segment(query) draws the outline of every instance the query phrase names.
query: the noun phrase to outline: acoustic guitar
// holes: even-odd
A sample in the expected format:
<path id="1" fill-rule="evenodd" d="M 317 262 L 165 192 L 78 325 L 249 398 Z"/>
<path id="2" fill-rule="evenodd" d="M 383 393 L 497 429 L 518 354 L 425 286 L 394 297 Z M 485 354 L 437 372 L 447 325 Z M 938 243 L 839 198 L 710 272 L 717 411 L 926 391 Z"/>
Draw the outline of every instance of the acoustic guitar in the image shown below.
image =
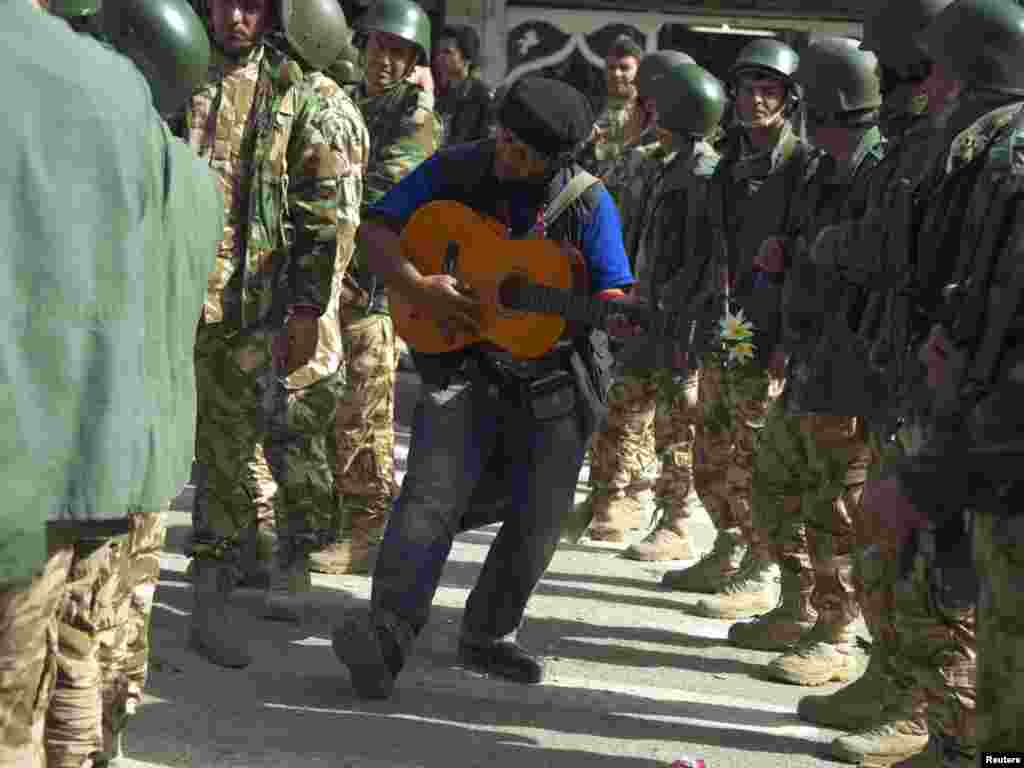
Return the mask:
<path id="1" fill-rule="evenodd" d="M 414 349 L 424 353 L 450 352 L 485 340 L 519 358 L 528 359 L 543 356 L 562 336 L 569 322 L 604 328 L 612 315 L 623 315 L 642 327 L 647 337 L 681 340 L 688 334 L 694 312 L 665 312 L 630 303 L 604 300 L 574 293 L 574 267 L 556 242 L 543 239 L 509 239 L 504 236 L 504 226 L 456 201 L 434 201 L 417 210 L 403 229 L 401 243 L 405 257 L 424 275 L 448 274 L 457 278 L 459 289 L 481 301 L 480 334 L 458 333 L 451 342 L 445 330 L 395 293 L 388 297 L 396 333 Z"/>

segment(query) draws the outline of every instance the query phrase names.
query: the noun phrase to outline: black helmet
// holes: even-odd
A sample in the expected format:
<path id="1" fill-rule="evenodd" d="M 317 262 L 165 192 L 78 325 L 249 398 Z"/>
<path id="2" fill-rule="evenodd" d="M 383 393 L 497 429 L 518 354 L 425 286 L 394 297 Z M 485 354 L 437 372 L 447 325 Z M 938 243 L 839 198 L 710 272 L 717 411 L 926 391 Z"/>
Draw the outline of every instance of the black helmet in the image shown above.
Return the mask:
<path id="1" fill-rule="evenodd" d="M 405 40 L 418 48 L 419 58 L 417 63 L 424 64 L 430 61 L 431 43 L 431 25 L 429 17 L 419 5 L 411 0 L 375 0 L 359 24 L 360 28 L 366 32 L 377 31 L 389 33 Z"/>
<path id="2" fill-rule="evenodd" d="M 954 0 L 876 0 L 877 4 L 864 20 L 861 48 L 875 53 L 882 66 L 902 78 L 908 78 L 914 73 L 920 72 L 927 57 L 915 41 L 915 37 L 936 18 L 945 7 L 951 4 Z"/>
<path id="3" fill-rule="evenodd" d="M 814 111 L 830 115 L 876 109 L 881 106 L 882 100 L 877 60 L 874 54 L 860 49 L 855 39 L 829 36 L 816 39 L 803 51 L 794 78 L 801 85 L 805 105 Z"/>
<path id="4" fill-rule="evenodd" d="M 766 74 L 780 78 L 789 84 L 798 66 L 800 57 L 794 49 L 782 42 L 773 38 L 758 38 L 747 45 L 741 50 L 730 71 L 730 79 L 735 86 L 736 77 L 746 70 L 762 71 Z"/>
<path id="5" fill-rule="evenodd" d="M 658 107 L 658 127 L 678 135 L 703 137 L 712 134 L 720 124 L 727 101 L 727 95 L 721 82 L 709 72 L 695 63 L 679 63 L 670 67 L 655 85 L 653 94 Z"/>
<path id="6" fill-rule="evenodd" d="M 1024 10 L 1011 0 L 959 0 L 944 9 L 918 37 L 918 41 L 930 58 L 971 87 L 994 90 L 1017 95 L 1024 95 Z"/>
<path id="7" fill-rule="evenodd" d="M 204 25 L 187 0 L 60 0 L 51 0 L 49 7 L 50 12 L 73 21 L 89 20 L 88 30 L 132 60 L 146 77 L 151 89 L 155 106 L 162 114 L 172 114 L 181 107 L 206 77 L 210 59 L 210 45 Z"/>
<path id="8" fill-rule="evenodd" d="M 634 82 L 639 98 L 644 99 L 652 96 L 652 87 L 655 81 L 663 76 L 674 65 L 686 63 L 694 63 L 694 59 L 687 54 L 680 51 L 666 49 L 653 52 L 643 56 L 639 64 Z"/>

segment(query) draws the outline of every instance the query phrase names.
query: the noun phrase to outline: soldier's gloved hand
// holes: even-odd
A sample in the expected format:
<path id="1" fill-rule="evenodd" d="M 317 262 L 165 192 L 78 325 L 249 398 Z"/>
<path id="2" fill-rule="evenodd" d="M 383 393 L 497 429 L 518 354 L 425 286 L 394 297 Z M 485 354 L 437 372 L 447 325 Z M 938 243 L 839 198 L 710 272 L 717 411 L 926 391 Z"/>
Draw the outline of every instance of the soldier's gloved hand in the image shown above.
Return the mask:
<path id="1" fill-rule="evenodd" d="M 869 528 L 881 532 L 885 540 L 897 541 L 901 546 L 915 529 L 922 527 L 928 523 L 928 517 L 913 505 L 904 492 L 898 477 L 870 480 L 865 484 L 863 494 L 863 508 Z"/>
<path id="2" fill-rule="evenodd" d="M 294 308 L 286 320 L 283 333 L 279 336 L 274 355 L 279 358 L 279 364 L 284 376 L 289 375 L 303 366 L 314 356 L 317 346 L 319 334 L 319 316 L 315 309 Z"/>

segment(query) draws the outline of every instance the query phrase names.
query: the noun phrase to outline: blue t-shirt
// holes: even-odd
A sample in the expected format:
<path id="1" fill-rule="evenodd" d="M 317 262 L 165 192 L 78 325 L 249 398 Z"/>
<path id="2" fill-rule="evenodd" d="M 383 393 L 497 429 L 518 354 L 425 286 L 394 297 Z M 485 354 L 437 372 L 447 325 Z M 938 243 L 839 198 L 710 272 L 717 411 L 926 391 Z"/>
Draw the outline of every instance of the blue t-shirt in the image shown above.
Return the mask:
<path id="1" fill-rule="evenodd" d="M 624 288 L 635 283 L 623 245 L 621 224 L 615 204 L 608 191 L 602 187 L 596 207 L 584 223 L 581 241 L 582 255 L 587 268 L 591 291 L 595 293 L 612 288 Z M 435 154 L 416 168 L 367 211 L 367 216 L 383 216 L 403 223 L 420 207 L 435 200 L 444 199 L 439 169 L 441 154 Z M 535 225 L 539 206 L 525 193 L 510 184 L 507 200 L 509 234 L 515 237 L 524 235 Z M 465 144 L 453 147 L 443 153 L 449 161 L 479 162 L 479 144 Z"/>

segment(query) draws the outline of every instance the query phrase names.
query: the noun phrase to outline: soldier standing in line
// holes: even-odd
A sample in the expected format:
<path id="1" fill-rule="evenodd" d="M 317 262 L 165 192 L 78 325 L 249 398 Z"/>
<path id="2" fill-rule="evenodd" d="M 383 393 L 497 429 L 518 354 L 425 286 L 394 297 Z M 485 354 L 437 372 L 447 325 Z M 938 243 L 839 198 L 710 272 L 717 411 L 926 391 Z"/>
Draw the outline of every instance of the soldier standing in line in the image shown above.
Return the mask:
<path id="1" fill-rule="evenodd" d="M 944 9 L 917 39 L 938 72 L 959 96 L 945 126 L 943 146 L 927 176 L 917 240 L 913 288 L 922 307 L 935 322 L 919 353 L 933 401 L 919 433 L 924 439 L 883 478 L 868 484 L 865 510 L 913 550 L 911 572 L 896 593 L 898 638 L 927 699 L 928 750 L 922 755 L 898 764 L 904 768 L 923 766 L 962 767 L 987 764 L 984 753 L 1020 750 L 1024 737 L 1024 714 L 1019 689 L 1024 647 L 1021 619 L 1022 526 L 1020 437 L 1024 428 L 1020 399 L 1024 386 L 1024 348 L 1021 343 L 1024 272 L 1021 198 L 1024 169 L 1019 151 L 1024 135 L 1024 10 L 1009 0 L 958 0 Z M 1018 452 L 1007 456 L 1006 445 L 1015 443 Z"/>
<path id="2" fill-rule="evenodd" d="M 394 492 L 394 394 L 398 353 L 384 288 L 356 252 L 351 270 L 345 276 L 339 313 L 349 378 L 338 404 L 335 426 L 336 452 L 334 474 L 342 511 L 334 525 L 341 535 L 339 543 L 320 550 L 309 559 L 315 571 L 337 574 L 369 572 L 372 546 L 378 544 L 388 518 Z M 429 61 L 430 23 L 425 13 L 412 0 L 378 0 L 360 23 L 367 34 L 365 79 L 354 95 L 370 133 L 370 152 L 367 160 L 363 199 L 364 209 L 383 197 L 389 189 L 437 150 L 440 139 L 441 123 L 433 111 L 433 96 L 406 79 L 416 64 Z"/>
<path id="3" fill-rule="evenodd" d="M 901 382 L 907 358 L 894 349 L 908 350 L 911 320 L 908 293 L 894 286 L 909 278 L 912 230 L 919 219 L 913 201 L 925 199 L 930 188 L 921 184 L 938 154 L 943 153 L 942 127 L 954 86 L 919 47 L 907 44 L 948 4 L 950 0 L 918 0 L 881 7 L 866 20 L 863 47 L 875 51 L 880 61 L 884 95 L 882 118 L 890 139 L 884 161 L 872 175 L 867 210 L 861 218 L 822 231 L 813 253 L 833 252 L 829 258 L 843 265 L 841 285 L 851 280 L 865 287 L 860 314 L 849 317 L 850 332 L 832 348 L 819 350 L 820 358 L 836 358 L 832 375 L 843 378 L 846 386 L 837 386 L 833 401 L 866 420 L 871 458 L 869 476 L 878 476 L 915 445 L 913 419 L 896 432 L 889 414 L 906 387 Z M 940 713 L 974 698 L 974 608 L 967 604 L 955 614 L 933 610 L 920 581 L 899 578 L 903 567 L 899 540 L 884 527 L 871 525 L 864 515 L 857 527 L 853 585 L 872 638 L 868 667 L 858 680 L 832 695 L 804 697 L 797 710 L 804 720 L 852 731 L 833 742 L 833 754 L 845 761 L 887 765 L 920 752 L 928 742 L 927 710 L 935 705 Z M 971 742 L 969 718 L 958 717 L 963 740 Z M 883 271 L 876 288 L 859 276 Z"/>
<path id="4" fill-rule="evenodd" d="M 673 307 L 690 305 L 704 280 L 705 262 L 687 260 L 684 255 L 710 253 L 710 228 L 707 213 L 708 186 L 720 156 L 706 140 L 718 129 L 728 97 L 717 78 L 695 63 L 674 63 L 652 87 L 656 95 L 658 139 L 665 157 L 643 194 L 644 203 L 635 266 L 641 294 L 653 306 L 665 306 L 669 296 Z M 685 525 L 693 510 L 692 466 L 694 442 L 699 415 L 697 403 L 699 368 L 690 369 L 682 378 L 655 377 L 655 370 L 642 364 L 629 367 L 631 374 L 654 387 L 656 396 L 655 431 L 657 453 L 663 458 L 655 487 L 656 504 L 662 511 L 661 521 L 645 540 L 630 546 L 624 554 L 631 559 L 649 561 L 691 558 L 692 553 Z"/>
<path id="5" fill-rule="evenodd" d="M 299 63 L 266 43 L 276 14 L 270 0 L 212 0 L 210 24 L 215 51 L 207 79 L 191 98 L 178 129 L 215 171 L 224 193 L 226 221 L 198 328 L 195 350 L 198 401 L 196 451 L 199 472 L 194 513 L 192 642 L 200 654 L 218 665 L 243 668 L 252 660 L 227 608 L 244 532 L 255 519 L 260 503 L 273 506 L 276 538 L 265 611 L 270 618 L 295 619 L 294 597 L 309 586 L 307 555 L 332 535 L 331 518 L 337 507 L 326 451 L 327 430 L 344 377 L 331 295 L 340 252 L 337 245 L 338 178 L 345 174 L 340 155 L 321 131 L 323 103 L 305 82 Z M 342 47 L 344 39 L 324 40 L 310 33 L 329 30 L 310 3 L 295 4 L 281 21 L 285 38 L 308 59 L 320 60 L 319 45 Z"/>
<path id="6" fill-rule="evenodd" d="M 566 534 L 573 540 L 590 524 L 588 534 L 593 540 L 622 541 L 630 528 L 646 526 L 647 521 L 639 495 L 645 487 L 642 481 L 656 461 L 654 446 L 655 388 L 649 380 L 626 375 L 614 384 L 609 394 L 608 415 L 590 445 L 589 496 L 574 509 Z M 634 272 L 641 243 L 645 190 L 651 178 L 664 169 L 669 153 L 661 146 L 653 122 L 630 147 L 624 147 L 605 174 L 607 187 L 615 197 L 623 222 L 623 237 Z M 660 51 L 645 56 L 639 65 L 634 83 L 639 101 L 646 115 L 656 115 L 652 85 L 656 79 L 663 76 L 672 64 L 694 61 L 688 55 L 675 51 Z"/>
<path id="7" fill-rule="evenodd" d="M 697 437 L 701 447 L 695 454 L 694 478 L 698 494 L 718 530 L 712 551 L 690 568 L 665 573 L 662 583 L 677 590 L 718 594 L 713 600 L 696 603 L 696 612 L 715 618 L 735 619 L 762 613 L 774 607 L 772 555 L 752 518 L 750 497 L 754 443 L 762 428 L 768 408 L 780 395 L 785 381 L 769 361 L 777 339 L 779 289 L 773 282 L 756 278 L 754 259 L 763 240 L 783 233 L 794 195 L 815 153 L 795 132 L 790 119 L 799 105 L 799 88 L 792 78 L 800 59 L 792 48 L 774 39 L 757 39 L 739 53 L 730 75 L 738 124 L 730 131 L 722 158 L 712 179 L 708 205 L 714 233 L 706 279 L 708 288 L 733 315 L 742 307 L 752 316 L 756 333 L 754 359 L 732 363 L 712 350 L 702 362 L 699 389 L 702 412 Z M 703 254 L 687 255 L 687 259 L 702 260 Z"/>
<path id="8" fill-rule="evenodd" d="M 852 627 L 860 614 L 852 584 L 854 530 L 862 521 L 860 501 L 869 455 L 864 420 L 836 400 L 836 382 L 830 380 L 831 362 L 822 352 L 847 340 L 839 335 L 858 303 L 855 291 L 827 304 L 815 300 L 819 293 L 801 281 L 808 244 L 824 226 L 863 215 L 872 173 L 884 157 L 884 143 L 877 124 L 882 101 L 876 56 L 859 48 L 857 40 L 827 36 L 812 42 L 802 54 L 795 78 L 802 87 L 809 139 L 823 152 L 794 198 L 783 238 L 771 238 L 761 245 L 757 266 L 775 279 L 785 279 L 781 355 L 786 361 L 786 390 L 769 411 L 755 457 L 752 495 L 755 524 L 766 535 L 781 570 L 781 604 L 752 622 L 732 625 L 729 640 L 744 648 L 788 651 L 767 666 L 767 677 L 798 685 L 818 685 L 837 680 L 845 681 L 859 671 L 859 654 Z"/>
<path id="9" fill-rule="evenodd" d="M 0 764 L 22 768 L 102 766 L 119 756 L 122 731 L 141 699 L 149 658 L 149 620 L 165 532 L 162 512 L 185 478 L 193 455 L 194 423 L 186 417 L 196 405 L 191 359 L 197 313 L 222 223 L 222 206 L 213 174 L 168 129 L 158 112 L 177 109 L 205 71 L 210 49 L 201 22 L 183 1 L 134 4 L 52 4 L 53 12 L 74 18 L 74 28 L 95 33 L 144 66 L 150 87 L 128 60 L 23 1 L 0 7 L 0 57 L 6 70 L 18 72 L 6 92 L 22 106 L 5 114 L 3 168 L 19 168 L 17 185 L 5 185 L 1 208 L 8 224 L 1 292 L 5 295 L 0 384 L 3 431 L 2 478 L 10 510 L 0 524 Z M 160 44 L 142 52 L 140 38 Z M 50 214 L 62 211 L 58 227 Z"/>

